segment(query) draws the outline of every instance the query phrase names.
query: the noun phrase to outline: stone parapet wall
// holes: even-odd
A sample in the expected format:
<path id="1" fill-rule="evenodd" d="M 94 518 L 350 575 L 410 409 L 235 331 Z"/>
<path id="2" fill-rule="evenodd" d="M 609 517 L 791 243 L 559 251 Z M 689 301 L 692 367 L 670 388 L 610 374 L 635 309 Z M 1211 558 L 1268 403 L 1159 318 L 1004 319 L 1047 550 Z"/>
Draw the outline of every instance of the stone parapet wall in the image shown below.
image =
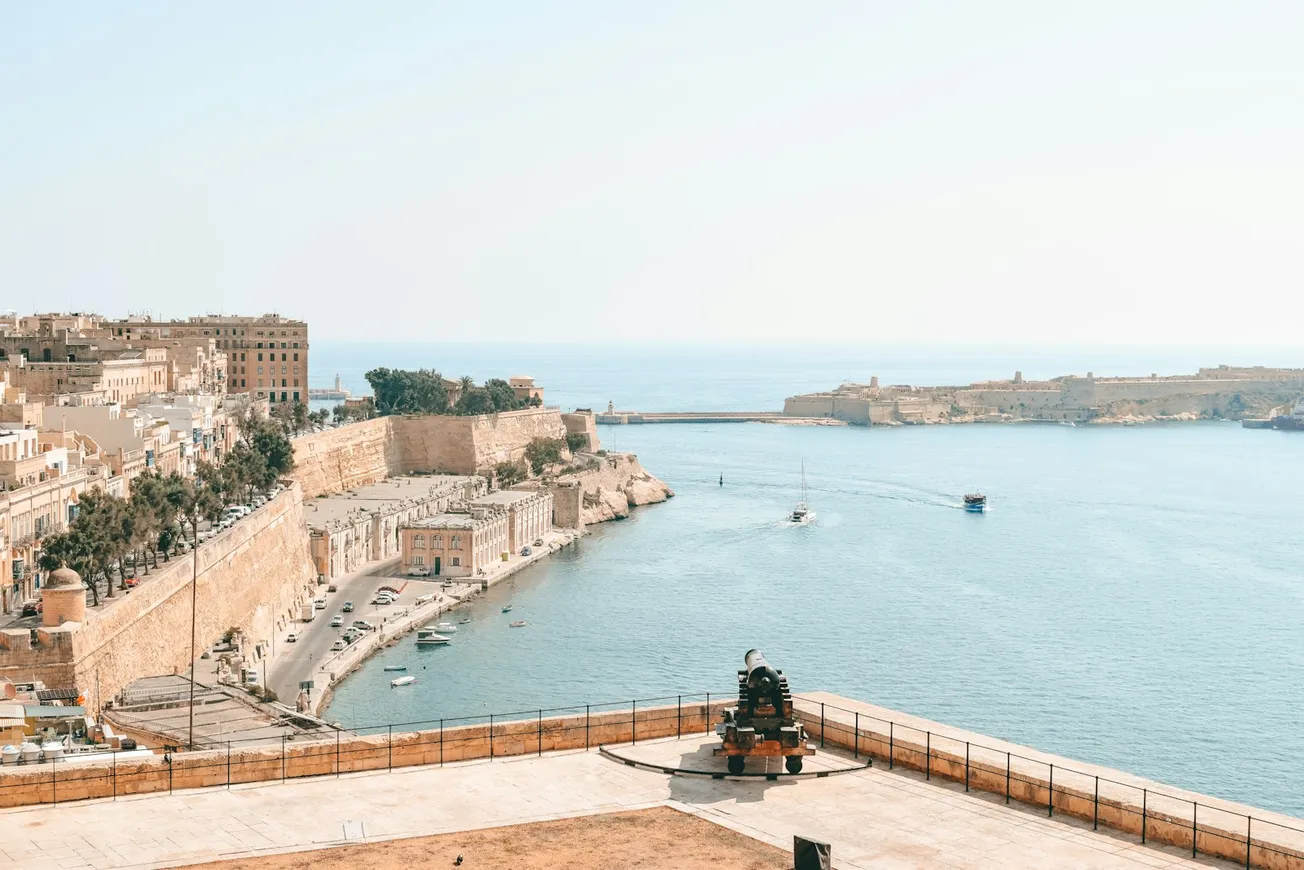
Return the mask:
<path id="1" fill-rule="evenodd" d="M 38 678 L 53 686 L 74 686 L 82 690 L 88 708 L 95 711 L 125 686 L 142 677 L 186 671 L 190 664 L 193 557 L 186 554 L 143 576 L 139 587 L 88 613 L 84 625 L 65 632 L 69 644 L 52 644 L 24 655 L 11 669 L 8 654 L 0 658 L 0 677 L 14 673 L 23 679 Z M 196 644 L 200 651 L 230 628 L 239 628 L 254 640 L 269 639 L 276 623 L 291 619 L 295 605 L 307 598 L 316 581 L 310 564 L 299 489 L 294 485 L 225 532 L 199 546 L 196 596 Z"/>
<path id="2" fill-rule="evenodd" d="M 391 474 L 390 469 L 401 464 L 393 447 L 392 424 L 396 418 L 382 417 L 351 424 L 294 439 L 295 476 L 302 486 L 304 498 L 313 498 L 321 494 L 335 493 L 382 480 Z"/>
<path id="3" fill-rule="evenodd" d="M 615 710 L 587 710 L 583 706 L 567 708 L 564 715 L 514 715 L 506 721 L 466 723 L 462 720 L 434 721 L 417 731 L 395 730 L 387 726 L 359 730 L 370 732 L 362 736 L 337 732 L 322 739 L 306 738 L 245 748 L 236 743 L 228 749 L 174 754 L 170 764 L 160 756 L 142 760 L 43 764 L 0 769 L 0 808 L 200 788 L 416 766 L 594 748 L 605 745 L 708 732 L 724 708 L 736 704 L 736 699 L 715 700 L 641 706 L 635 703 Z"/>

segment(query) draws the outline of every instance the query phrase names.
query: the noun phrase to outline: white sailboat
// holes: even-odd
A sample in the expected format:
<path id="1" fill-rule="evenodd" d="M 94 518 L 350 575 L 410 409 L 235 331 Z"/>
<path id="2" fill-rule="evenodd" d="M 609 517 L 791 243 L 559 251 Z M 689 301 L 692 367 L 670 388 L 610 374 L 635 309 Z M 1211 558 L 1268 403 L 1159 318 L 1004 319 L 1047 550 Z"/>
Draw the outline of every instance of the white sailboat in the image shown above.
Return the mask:
<path id="1" fill-rule="evenodd" d="M 805 477 L 804 474 L 804 459 L 802 465 L 802 495 L 801 500 L 797 502 L 790 515 L 789 520 L 789 525 L 806 525 L 812 522 L 816 519 L 816 512 L 808 507 L 807 501 Z"/>

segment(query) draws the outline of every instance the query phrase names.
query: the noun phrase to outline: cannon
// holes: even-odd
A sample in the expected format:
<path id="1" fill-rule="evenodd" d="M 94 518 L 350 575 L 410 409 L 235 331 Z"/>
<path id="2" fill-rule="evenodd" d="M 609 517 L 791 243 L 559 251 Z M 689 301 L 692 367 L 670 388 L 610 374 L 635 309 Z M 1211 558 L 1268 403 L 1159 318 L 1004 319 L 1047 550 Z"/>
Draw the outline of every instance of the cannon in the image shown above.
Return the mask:
<path id="1" fill-rule="evenodd" d="M 745 654 L 745 669 L 738 671 L 739 706 L 723 710 L 723 719 L 716 727 L 717 735 L 722 738 L 722 745 L 712 750 L 715 756 L 727 756 L 729 774 L 739 775 L 744 771 L 746 757 L 783 757 L 788 773 L 798 773 L 802 770 L 803 756 L 815 754 L 815 748 L 808 744 L 803 726 L 795 717 L 793 703 L 786 677 L 768 663 L 760 650 L 752 649 Z"/>

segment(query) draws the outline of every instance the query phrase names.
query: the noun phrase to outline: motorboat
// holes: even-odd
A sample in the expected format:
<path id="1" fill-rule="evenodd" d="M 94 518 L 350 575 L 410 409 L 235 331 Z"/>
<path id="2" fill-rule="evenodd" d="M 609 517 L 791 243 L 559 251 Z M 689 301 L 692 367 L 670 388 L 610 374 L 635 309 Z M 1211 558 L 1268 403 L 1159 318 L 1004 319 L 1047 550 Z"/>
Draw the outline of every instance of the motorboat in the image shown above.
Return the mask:
<path id="1" fill-rule="evenodd" d="M 508 613 L 512 610 L 512 606 L 513 605 L 509 604 L 502 608 L 502 612 L 504 613 Z"/>
<path id="2" fill-rule="evenodd" d="M 387 672 L 401 672 L 407 670 L 407 665 L 387 665 L 382 669 Z"/>
<path id="3" fill-rule="evenodd" d="M 515 628 L 523 627 L 528 624 L 526 620 L 519 620 L 510 623 L 510 627 Z"/>
<path id="4" fill-rule="evenodd" d="M 391 687 L 393 688 L 405 686 L 413 684 L 417 682 L 417 678 L 415 676 L 407 675 L 391 680 Z"/>
<path id="5" fill-rule="evenodd" d="M 468 617 L 464 617 L 466 618 L 459 619 L 458 624 L 461 625 L 469 624 L 472 620 Z"/>
<path id="6" fill-rule="evenodd" d="M 964 495 L 964 508 L 967 512 L 976 513 L 985 513 L 987 502 L 986 496 L 980 493 L 971 493 Z"/>
<path id="7" fill-rule="evenodd" d="M 452 639 L 439 633 L 434 629 L 428 628 L 418 630 L 416 641 L 418 646 L 437 645 L 448 645 Z"/>
<path id="8" fill-rule="evenodd" d="M 808 507 L 806 494 L 806 486 L 804 472 L 804 460 L 802 466 L 802 497 L 795 505 L 789 517 L 789 524 L 794 525 L 805 525 L 813 522 L 816 518 L 816 513 Z"/>
<path id="9" fill-rule="evenodd" d="M 457 631 L 457 627 L 453 623 L 447 622 L 440 622 L 436 625 L 436 629 L 441 632 L 448 633 L 454 633 Z"/>

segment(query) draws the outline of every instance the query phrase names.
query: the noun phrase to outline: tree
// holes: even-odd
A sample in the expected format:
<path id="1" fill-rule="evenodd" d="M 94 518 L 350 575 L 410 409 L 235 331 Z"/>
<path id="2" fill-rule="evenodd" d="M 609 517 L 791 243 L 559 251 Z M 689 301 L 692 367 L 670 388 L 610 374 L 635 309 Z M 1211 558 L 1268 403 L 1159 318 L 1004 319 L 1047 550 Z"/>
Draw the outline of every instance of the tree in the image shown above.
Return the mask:
<path id="1" fill-rule="evenodd" d="M 542 406 L 543 403 L 541 398 L 537 395 L 532 395 L 529 399 L 527 403 L 530 407 L 534 407 L 536 408 Z"/>
<path id="2" fill-rule="evenodd" d="M 525 457 L 535 475 L 541 475 L 547 465 L 559 463 L 561 459 L 561 451 L 565 443 L 562 439 L 541 437 L 536 437 L 529 442 L 525 449 Z"/>
<path id="3" fill-rule="evenodd" d="M 447 413 L 449 405 L 448 396 L 441 373 L 428 369 L 411 371 L 377 368 L 366 373 L 366 378 L 373 391 L 376 411 L 382 415 L 395 414 L 438 414 Z"/>
<path id="4" fill-rule="evenodd" d="M 565 439 L 568 450 L 573 454 L 575 454 L 586 448 L 588 444 L 588 438 L 586 434 L 582 433 L 568 433 Z"/>
<path id="5" fill-rule="evenodd" d="M 311 412 L 309 416 L 311 425 L 315 428 L 320 429 L 325 427 L 329 421 L 331 413 L 324 408 Z"/>
<path id="6" fill-rule="evenodd" d="M 509 487 L 527 478 L 527 469 L 523 462 L 517 461 L 515 462 L 500 462 L 494 468 L 494 475 L 500 488 Z"/>
<path id="7" fill-rule="evenodd" d="M 496 409 L 489 393 L 482 389 L 473 387 L 468 390 L 464 390 L 459 397 L 456 409 L 458 414 L 465 415 L 477 415 L 493 413 Z"/>
<path id="8" fill-rule="evenodd" d="M 488 379 L 484 385 L 484 389 L 488 394 L 496 411 L 506 411 L 520 409 L 524 404 L 516 398 L 514 390 L 507 381 L 500 379 Z"/>

